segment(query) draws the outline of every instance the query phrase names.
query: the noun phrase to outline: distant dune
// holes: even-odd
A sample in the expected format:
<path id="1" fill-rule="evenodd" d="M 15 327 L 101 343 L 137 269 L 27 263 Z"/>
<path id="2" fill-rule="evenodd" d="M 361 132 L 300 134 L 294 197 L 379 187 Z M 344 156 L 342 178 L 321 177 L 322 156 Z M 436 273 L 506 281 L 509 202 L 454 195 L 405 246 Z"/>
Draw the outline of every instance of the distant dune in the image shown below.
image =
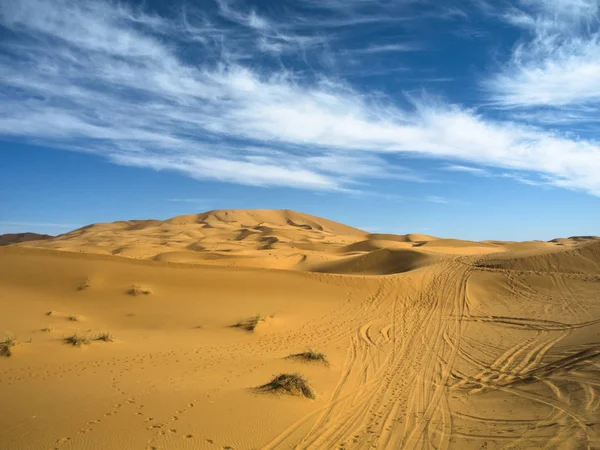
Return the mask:
<path id="1" fill-rule="evenodd" d="M 392 250 L 383 248 L 371 251 L 363 255 L 352 256 L 325 263 L 318 264 L 312 267 L 312 271 L 346 274 L 368 274 L 383 275 L 397 273 L 401 273 L 416 269 L 432 263 L 437 259 L 435 256 L 421 252 L 407 249 L 402 249 Z"/>
<path id="2" fill-rule="evenodd" d="M 25 232 L 26 233 L 6 234 L 0 235 L 0 246 L 24 242 L 32 241 L 47 240 L 53 238 L 53 236 L 49 235 L 33 233 Z"/>
<path id="3" fill-rule="evenodd" d="M 546 247 L 511 251 L 491 256 L 479 264 L 483 267 L 500 268 L 510 270 L 519 270 L 539 272 L 554 272 L 600 274 L 600 240 L 586 240 L 575 240 L 576 245 L 569 247 L 554 247 L 550 249 Z M 559 241 L 563 246 L 565 241 Z"/>
<path id="4" fill-rule="evenodd" d="M 371 240 L 380 240 L 393 241 L 413 243 L 419 243 L 437 240 L 438 238 L 431 236 L 423 234 L 408 234 L 404 235 L 384 234 L 371 234 L 367 237 Z"/>
<path id="5" fill-rule="evenodd" d="M 227 449 L 466 449 L 600 448 L 600 238 L 575 237 L 543 242 L 464 241 L 417 234 L 373 234 L 328 220 L 288 210 L 222 210 L 165 219 L 93 224 L 56 237 L 25 234 L 4 238 L 0 254 L 0 449 L 20 450 Z"/>
<path id="6" fill-rule="evenodd" d="M 422 234 L 373 234 L 329 220 L 290 210 L 216 210 L 203 213 L 178 216 L 167 220 L 135 220 L 92 224 L 62 235 L 34 241 L 15 241 L 21 246 L 120 256 L 128 258 L 210 265 L 249 267 L 339 273 L 389 274 L 403 272 L 420 266 L 421 262 L 433 260 L 432 255 L 447 254 L 461 255 L 476 254 L 482 255 L 496 253 L 500 255 L 523 251 L 549 251 L 594 241 L 595 237 L 576 237 L 548 242 L 537 241 L 520 243 L 496 241 L 477 242 L 454 239 L 444 239 Z M 403 249 L 411 252 L 398 252 Z"/>

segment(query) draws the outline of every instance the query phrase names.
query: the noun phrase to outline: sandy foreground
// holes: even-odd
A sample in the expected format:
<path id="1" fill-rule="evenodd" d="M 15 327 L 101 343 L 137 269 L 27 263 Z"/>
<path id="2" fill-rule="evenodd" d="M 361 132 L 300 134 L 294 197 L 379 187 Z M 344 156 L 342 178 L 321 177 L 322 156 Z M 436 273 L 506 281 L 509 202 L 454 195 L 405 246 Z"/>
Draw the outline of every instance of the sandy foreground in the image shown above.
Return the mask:
<path id="1" fill-rule="evenodd" d="M 0 330 L 15 338 L 14 344 L 0 349 L 0 450 L 129 449 L 599 449 L 600 443 L 600 238 L 579 237 L 543 242 L 472 242 L 421 235 L 377 235 L 294 211 L 236 211 L 232 210 L 177 217 L 166 221 L 134 221 L 92 225 L 57 237 L 0 246 Z M 255 389 L 281 374 L 302 374 L 316 398 Z M 325 354 L 327 362 L 288 357 L 309 350 Z M 232 326 L 249 319 L 255 330 Z"/>

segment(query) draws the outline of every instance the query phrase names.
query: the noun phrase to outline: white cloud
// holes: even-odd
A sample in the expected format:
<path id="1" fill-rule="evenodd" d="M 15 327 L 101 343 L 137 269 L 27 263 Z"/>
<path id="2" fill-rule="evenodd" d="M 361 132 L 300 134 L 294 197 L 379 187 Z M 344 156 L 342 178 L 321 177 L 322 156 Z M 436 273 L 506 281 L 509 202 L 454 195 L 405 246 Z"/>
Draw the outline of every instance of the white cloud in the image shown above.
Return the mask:
<path id="1" fill-rule="evenodd" d="M 443 197 L 437 196 L 429 196 L 425 198 L 425 202 L 426 201 L 430 203 L 445 204 L 449 204 L 450 202 L 449 200 Z"/>
<path id="2" fill-rule="evenodd" d="M 556 21 L 554 26 L 562 26 L 567 22 L 573 22 L 586 24 L 593 21 L 594 16 L 600 11 L 600 3 L 596 0 L 521 0 L 521 4 L 526 7 L 530 7 L 545 18 L 553 19 Z"/>
<path id="3" fill-rule="evenodd" d="M 490 172 L 484 169 L 476 167 L 460 165 L 453 164 L 455 165 L 448 165 L 442 168 L 443 170 L 456 172 L 460 172 L 469 173 L 473 175 L 482 176 L 490 176 Z"/>
<path id="4" fill-rule="evenodd" d="M 523 175 L 523 174 L 511 172 L 505 172 L 497 175 L 502 178 L 506 178 L 514 180 L 526 185 L 542 187 L 549 185 L 544 181 L 534 180 Z M 554 185 L 560 185 L 562 181 L 555 181 Z"/>
<path id="5" fill-rule="evenodd" d="M 422 44 L 414 43 L 398 43 L 394 44 L 389 44 L 373 45 L 363 48 L 359 48 L 350 51 L 353 53 L 386 53 L 407 52 L 411 52 L 420 50 L 424 50 Z"/>
<path id="6" fill-rule="evenodd" d="M 168 156 L 162 155 L 144 156 L 124 155 L 113 155 L 111 159 L 117 163 L 132 166 L 147 167 L 159 170 L 173 170 L 181 172 L 198 179 L 207 179 L 260 186 L 286 186 L 300 188 L 306 188 L 332 190 L 342 190 L 334 179 L 318 173 L 298 167 L 284 167 L 280 163 L 270 164 L 267 160 L 256 163 L 248 161 L 240 161 L 209 157 L 198 157 L 190 155 Z"/>
<path id="7" fill-rule="evenodd" d="M 527 37 L 518 43 L 506 68 L 486 81 L 485 85 L 490 91 L 493 100 L 500 105 L 514 107 L 526 107 L 549 106 L 555 107 L 596 104 L 600 98 L 600 63 L 599 2 L 595 0 L 521 0 L 521 9 L 514 8 L 504 14 L 504 19 L 512 24 L 524 28 Z"/>
<path id="8" fill-rule="evenodd" d="M 492 91 L 494 100 L 503 105 L 514 106 L 559 106 L 596 103 L 600 100 L 600 38 L 596 35 L 586 40 L 580 39 L 574 39 L 557 45 L 550 54 L 540 54 L 538 49 L 521 48 L 518 55 L 514 58 L 508 71 L 500 74 L 489 81 L 487 85 Z M 527 52 L 527 61 L 522 55 Z"/>
<path id="9" fill-rule="evenodd" d="M 424 97 L 410 99 L 413 104 L 402 108 L 390 99 L 362 92 L 335 78 L 245 64 L 237 55 L 240 48 L 230 51 L 225 43 L 232 37 L 209 23 L 182 25 L 104 2 L 56 0 L 26 0 L 16 3 L 0 0 L 0 23 L 22 38 L 18 43 L 5 39 L 0 45 L 0 81 L 5 88 L 0 108 L 0 134 L 43 141 L 47 145 L 100 153 L 118 164 L 178 171 L 191 177 L 262 186 L 285 186 L 308 189 L 354 192 L 368 178 L 394 177 L 423 182 L 422 176 L 388 164 L 386 155 L 404 153 L 514 171 L 532 172 L 543 176 L 547 183 L 600 195 L 600 145 L 597 141 L 572 139 L 550 132 L 516 123 L 490 120 L 476 111 Z M 268 19 L 228 10 L 224 14 L 235 17 L 261 39 L 279 33 Z M 186 60 L 181 43 L 196 43 L 201 56 Z"/>

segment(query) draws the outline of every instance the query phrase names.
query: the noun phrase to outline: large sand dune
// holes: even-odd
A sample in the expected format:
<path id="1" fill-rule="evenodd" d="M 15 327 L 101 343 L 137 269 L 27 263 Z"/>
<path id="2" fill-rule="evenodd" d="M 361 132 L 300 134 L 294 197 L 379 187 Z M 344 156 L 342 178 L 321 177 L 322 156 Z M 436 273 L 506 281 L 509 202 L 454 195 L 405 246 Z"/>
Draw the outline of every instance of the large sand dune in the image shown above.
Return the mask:
<path id="1" fill-rule="evenodd" d="M 0 449 L 291 449 L 600 449 L 600 240 L 593 238 L 557 239 L 551 242 L 469 242 L 418 235 L 375 235 L 324 219 L 290 211 L 229 211 L 180 216 L 166 221 L 151 220 L 96 224 L 53 238 L 9 244 L 0 248 L 0 329 L 15 337 L 0 346 Z M 268 382 L 283 373 L 302 375 L 315 399 L 302 397 L 303 390 Z"/>

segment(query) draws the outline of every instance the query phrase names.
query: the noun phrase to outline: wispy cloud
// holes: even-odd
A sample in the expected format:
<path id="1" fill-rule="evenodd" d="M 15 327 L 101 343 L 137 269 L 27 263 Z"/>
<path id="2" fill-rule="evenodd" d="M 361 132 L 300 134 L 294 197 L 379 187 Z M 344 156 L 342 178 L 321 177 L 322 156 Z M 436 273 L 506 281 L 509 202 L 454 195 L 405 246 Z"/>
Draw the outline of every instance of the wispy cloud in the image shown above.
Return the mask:
<path id="1" fill-rule="evenodd" d="M 449 204 L 450 202 L 451 201 L 443 197 L 437 196 L 427 196 L 425 199 L 425 201 L 432 203 L 445 204 Z"/>
<path id="2" fill-rule="evenodd" d="M 335 75 L 316 70 L 291 70 L 284 64 L 282 54 L 292 50 L 300 61 L 307 56 L 307 45 L 323 38 L 315 29 L 283 26 L 255 11 L 242 9 L 230 2 L 220 1 L 212 16 L 185 12 L 185 20 L 161 17 L 113 3 L 82 0 L 25 0 L 18 2 L 0 1 L 0 24 L 10 32 L 0 43 L 0 135 L 44 141 L 45 145 L 98 153 L 118 164 L 177 171 L 191 177 L 262 186 L 285 186 L 305 189 L 353 192 L 367 188 L 368 179 L 401 177 L 423 182 L 424 175 L 390 164 L 389 155 L 401 153 L 516 171 L 543 175 L 546 183 L 600 195 L 600 144 L 594 140 L 578 139 L 511 121 L 492 120 L 476 109 L 467 108 L 423 95 L 392 98 L 360 89 Z M 274 57 L 271 50 L 261 50 L 260 42 L 286 43 Z M 218 20 L 236 23 L 244 32 L 232 33 Z M 327 8 L 343 7 L 341 2 L 328 1 Z M 367 3 L 355 1 L 350 9 L 364 8 Z M 294 13 L 289 24 L 302 20 Z M 365 18 L 362 12 L 353 17 Z"/>
<path id="3" fill-rule="evenodd" d="M 504 20 L 524 30 L 525 36 L 515 47 L 510 61 L 506 68 L 486 81 L 485 86 L 490 90 L 493 100 L 500 105 L 515 107 L 594 105 L 600 100 L 600 12 L 598 0 L 521 0 L 519 7 L 510 9 L 502 15 Z"/>
<path id="4" fill-rule="evenodd" d="M 507 178 L 520 182 L 520 183 L 532 186 L 544 187 L 544 186 L 548 187 L 550 185 L 544 180 L 535 180 L 520 173 L 510 172 L 499 173 L 498 177 Z M 560 186 L 561 182 L 560 179 L 553 184 Z"/>
<path id="5" fill-rule="evenodd" d="M 476 167 L 460 165 L 453 164 L 455 165 L 448 165 L 442 168 L 444 171 L 461 172 L 468 173 L 473 175 L 482 176 L 490 176 L 490 172 L 484 169 Z"/>
<path id="6" fill-rule="evenodd" d="M 395 44 L 390 44 L 374 45 L 362 48 L 355 49 L 348 51 L 356 54 L 363 54 L 368 53 L 372 54 L 383 53 L 410 52 L 424 50 L 424 45 L 417 43 L 399 43 Z"/>

